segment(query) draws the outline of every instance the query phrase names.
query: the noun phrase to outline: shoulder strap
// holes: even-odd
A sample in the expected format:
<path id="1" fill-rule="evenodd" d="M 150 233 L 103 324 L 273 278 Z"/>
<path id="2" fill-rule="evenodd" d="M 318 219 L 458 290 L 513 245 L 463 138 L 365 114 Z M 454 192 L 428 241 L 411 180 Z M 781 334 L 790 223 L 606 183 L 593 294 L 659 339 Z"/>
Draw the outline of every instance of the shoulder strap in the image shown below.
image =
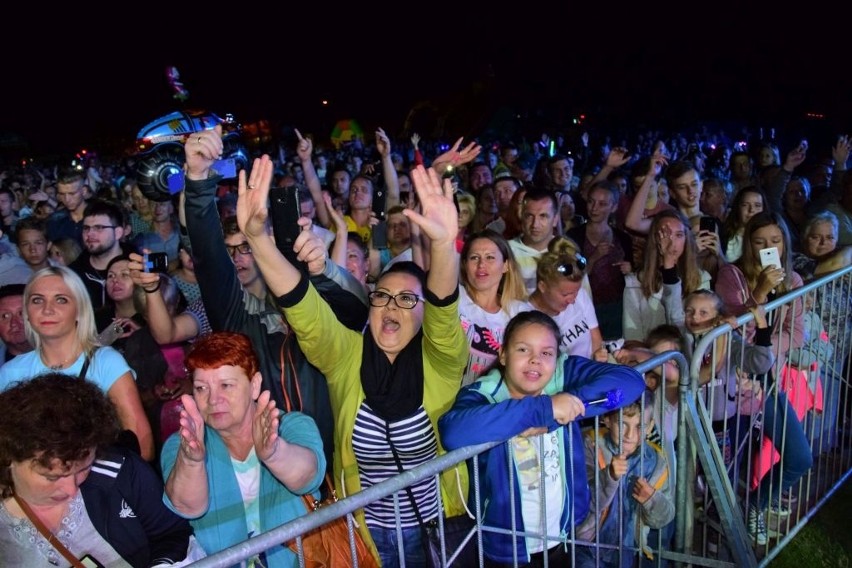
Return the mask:
<path id="1" fill-rule="evenodd" d="M 31 522 L 54 549 L 58 552 L 75 568 L 86 568 L 55 536 L 43 523 L 25 502 L 13 493 L 13 498 Z"/>
<path id="2" fill-rule="evenodd" d="M 390 428 L 389 424 L 386 421 L 385 426 L 385 433 L 397 467 L 400 473 L 405 473 L 400 459 L 396 449 L 391 439 Z M 410 485 L 405 488 L 409 500 L 413 508 L 417 520 L 421 527 L 425 527 L 425 524 L 421 515 L 412 491 Z"/>
<path id="3" fill-rule="evenodd" d="M 89 366 L 92 358 L 97 348 L 96 346 L 91 355 L 87 354 L 85 360 L 78 377 L 81 380 L 85 380 Z"/>

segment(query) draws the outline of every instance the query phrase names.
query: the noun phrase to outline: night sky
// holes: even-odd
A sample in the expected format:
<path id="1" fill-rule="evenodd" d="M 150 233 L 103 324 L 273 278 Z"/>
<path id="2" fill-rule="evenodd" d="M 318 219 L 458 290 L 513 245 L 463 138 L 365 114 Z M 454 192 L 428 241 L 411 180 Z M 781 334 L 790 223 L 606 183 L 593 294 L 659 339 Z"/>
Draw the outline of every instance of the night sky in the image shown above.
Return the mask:
<path id="1" fill-rule="evenodd" d="M 477 133 L 501 109 L 509 109 L 528 126 L 547 128 L 585 112 L 589 129 L 603 131 L 619 125 L 638 124 L 675 128 L 702 121 L 732 121 L 770 127 L 794 136 L 807 129 L 836 133 L 850 129 L 852 81 L 848 71 L 848 49 L 830 29 L 833 19 L 820 11 L 785 15 L 783 27 L 770 23 L 777 6 L 749 15 L 744 8 L 697 6 L 694 13 L 680 8 L 666 14 L 641 5 L 629 12 L 605 6 L 609 13 L 579 10 L 568 3 L 514 14 L 497 10 L 447 13 L 435 6 L 422 5 L 416 18 L 363 13 L 364 7 L 291 17 L 304 7 L 285 9 L 285 16 L 232 13 L 195 19 L 162 13 L 156 25 L 122 17 L 107 26 L 96 26 L 92 15 L 81 11 L 54 14 L 50 22 L 18 26 L 7 20 L 1 57 L 4 78 L 0 131 L 4 145 L 24 146 L 29 154 L 72 153 L 82 147 L 131 144 L 140 128 L 155 118 L 182 108 L 202 108 L 246 122 L 268 119 L 279 133 L 292 125 L 322 141 L 339 118 L 356 118 L 368 129 L 381 125 L 392 135 L 401 134 L 405 117 L 414 106 L 428 101 L 448 117 L 446 135 L 451 138 Z M 184 104 L 175 100 L 164 70 L 175 65 L 190 96 Z M 421 113 L 419 127 L 431 125 L 429 113 Z M 825 115 L 823 120 L 805 119 L 807 111 Z"/>

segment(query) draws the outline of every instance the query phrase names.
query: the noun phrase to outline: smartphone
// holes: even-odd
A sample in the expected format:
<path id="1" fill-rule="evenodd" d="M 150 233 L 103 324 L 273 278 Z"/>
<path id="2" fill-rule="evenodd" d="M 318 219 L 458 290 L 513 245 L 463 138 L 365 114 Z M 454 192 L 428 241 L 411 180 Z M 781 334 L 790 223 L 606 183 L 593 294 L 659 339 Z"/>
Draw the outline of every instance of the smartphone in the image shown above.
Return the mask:
<path id="1" fill-rule="evenodd" d="M 777 247 L 770 247 L 759 250 L 759 255 L 762 268 L 763 267 L 774 266 L 778 268 L 781 268 L 780 256 Z"/>
<path id="2" fill-rule="evenodd" d="M 269 190 L 269 214 L 271 219 L 273 231 L 277 248 L 290 262 L 294 266 L 302 270 L 306 270 L 306 265 L 298 259 L 293 248 L 296 239 L 301 231 L 298 221 L 301 215 L 299 200 L 299 189 L 297 185 L 288 187 L 274 187 Z"/>
<path id="3" fill-rule="evenodd" d="M 383 220 L 371 228 L 371 239 L 373 248 L 379 249 L 388 248 L 387 235 L 387 222 Z"/>
<path id="4" fill-rule="evenodd" d="M 386 221 L 386 189 L 378 184 L 374 182 L 374 191 L 372 201 L 372 210 L 376 217 L 381 221 Z"/>
<path id="5" fill-rule="evenodd" d="M 716 232 L 716 221 L 714 217 L 708 216 L 701 216 L 700 221 L 699 230 L 701 231 Z"/>
<path id="6" fill-rule="evenodd" d="M 149 273 L 153 272 L 160 273 L 168 273 L 168 255 L 164 252 L 154 252 L 152 253 L 143 254 L 143 271 Z"/>

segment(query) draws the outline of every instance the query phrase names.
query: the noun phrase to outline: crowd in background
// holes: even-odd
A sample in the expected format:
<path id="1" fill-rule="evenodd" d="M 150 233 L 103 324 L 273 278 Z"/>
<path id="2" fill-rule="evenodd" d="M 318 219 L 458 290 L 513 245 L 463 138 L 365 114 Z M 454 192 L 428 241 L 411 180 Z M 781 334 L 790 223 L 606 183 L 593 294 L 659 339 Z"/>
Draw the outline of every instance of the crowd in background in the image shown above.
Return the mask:
<path id="1" fill-rule="evenodd" d="M 141 453 L 163 480 L 168 509 L 189 520 L 203 548 L 211 553 L 299 514 L 297 495 L 318 490 L 327 471 L 341 496 L 369 486 L 457 446 L 493 439 L 536 437 L 580 419 L 577 391 L 576 376 L 602 375 L 669 349 L 689 352 L 701 335 L 730 317 L 753 311 L 756 324 L 742 332 L 742 350 L 752 349 L 753 367 L 733 371 L 708 358 L 707 371 L 739 391 L 755 376 L 775 371 L 808 346 L 807 326 L 849 334 L 852 322 L 835 322 L 840 293 L 767 322 L 761 306 L 809 281 L 852 264 L 852 176 L 846 169 L 852 144 L 843 132 L 820 147 L 770 131 L 753 136 L 699 128 L 675 134 L 644 130 L 615 135 L 548 133 L 527 137 L 459 140 L 394 139 L 381 130 L 333 148 L 297 134 L 297 143 L 259 158 L 243 179 L 217 177 L 208 170 L 222 150 L 217 130 L 192 134 L 186 141 L 186 190 L 170 195 L 139 183 L 136 158 L 91 154 L 80 164 L 7 165 L 0 174 L 0 333 L 4 349 L 0 389 L 48 370 L 93 379 L 115 405 L 124 443 Z M 673 461 L 676 377 L 645 376 L 651 395 L 644 403 L 660 410 L 656 425 L 643 424 L 635 410 L 605 417 L 608 439 L 565 429 L 565 438 L 576 437 L 583 480 L 572 480 L 573 495 L 547 494 L 565 504 L 547 520 L 549 529 L 568 522 L 572 499 L 589 499 L 579 486 L 599 487 L 600 470 L 607 469 L 607 481 L 630 480 L 633 498 L 618 506 L 671 537 L 673 513 Z M 811 466 L 813 457 L 804 438 L 805 421 L 780 421 L 789 402 L 782 396 L 764 409 L 767 428 L 785 439 L 783 486 L 767 487 L 745 511 L 749 533 L 759 545 L 767 542 L 764 510 L 781 511 L 785 490 Z M 292 251 L 280 251 L 264 226 L 267 206 L 248 197 L 259 186 L 297 189 L 303 232 Z M 461 512 L 457 484 L 467 491 L 467 472 L 415 487 L 401 503 L 408 547 L 419 548 L 417 526 L 437 515 L 437 491 L 443 491 L 450 512 Z M 506 382 L 503 399 L 550 396 L 542 423 L 516 408 L 512 428 L 475 430 L 471 407 L 489 423 L 483 390 Z M 358 517 L 364 538 L 387 567 L 397 562 L 391 499 L 371 506 Z M 553 359 L 545 380 L 526 391 L 507 351 L 510 335 L 542 349 L 537 359 Z M 235 369 L 238 384 L 230 421 L 216 414 L 211 398 L 234 379 L 220 369 Z M 570 519 L 581 533 L 619 538 L 595 510 Z M 721 401 L 714 409 L 714 426 L 723 449 L 733 433 L 729 422 L 740 410 Z M 488 565 L 503 566 L 513 557 L 505 541 L 488 538 Z M 246 504 L 246 519 L 236 522 L 223 512 L 230 497 Z M 67 330 L 42 316 L 65 310 L 69 297 L 74 308 Z M 293 558 L 280 546 L 257 560 L 285 566 Z M 534 564 L 550 551 L 523 546 L 521 556 Z M 166 254 L 165 270 L 150 271 L 149 257 Z M 778 264 L 762 263 L 762 250 L 775 248 Z M 391 330 L 408 333 L 400 345 L 388 343 Z M 565 440 L 552 438 L 548 450 L 565 453 Z M 602 499 L 618 499 L 614 486 L 606 486 Z M 452 197 L 441 192 L 444 181 L 453 185 Z M 538 512 L 523 510 L 522 525 Z M 222 356 L 234 344 L 242 354 Z M 841 360 L 836 377 L 849 375 Z M 493 523 L 512 522 L 497 512 Z M 482 475 L 495 475 L 484 460 Z"/>

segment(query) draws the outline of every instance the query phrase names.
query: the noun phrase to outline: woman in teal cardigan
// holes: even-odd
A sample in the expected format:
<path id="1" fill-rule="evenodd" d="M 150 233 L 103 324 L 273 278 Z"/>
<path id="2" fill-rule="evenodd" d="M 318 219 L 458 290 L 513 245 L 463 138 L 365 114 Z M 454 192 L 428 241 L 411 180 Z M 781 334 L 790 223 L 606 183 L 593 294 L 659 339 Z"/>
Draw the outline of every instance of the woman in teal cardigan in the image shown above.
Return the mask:
<path id="1" fill-rule="evenodd" d="M 166 441 L 161 456 L 161 464 L 166 481 L 164 501 L 169 508 L 190 520 L 198 540 L 209 555 L 306 514 L 301 495 L 318 490 L 323 479 L 326 465 L 319 429 L 311 418 L 298 412 L 280 413 L 268 391 L 261 392 L 261 377 L 257 358 L 247 335 L 233 332 L 215 332 L 195 342 L 186 358 L 187 370 L 193 380 L 193 396 L 182 395 L 181 428 Z M 255 557 L 264 567 L 285 568 L 297 566 L 297 558 L 283 543 Z"/>

